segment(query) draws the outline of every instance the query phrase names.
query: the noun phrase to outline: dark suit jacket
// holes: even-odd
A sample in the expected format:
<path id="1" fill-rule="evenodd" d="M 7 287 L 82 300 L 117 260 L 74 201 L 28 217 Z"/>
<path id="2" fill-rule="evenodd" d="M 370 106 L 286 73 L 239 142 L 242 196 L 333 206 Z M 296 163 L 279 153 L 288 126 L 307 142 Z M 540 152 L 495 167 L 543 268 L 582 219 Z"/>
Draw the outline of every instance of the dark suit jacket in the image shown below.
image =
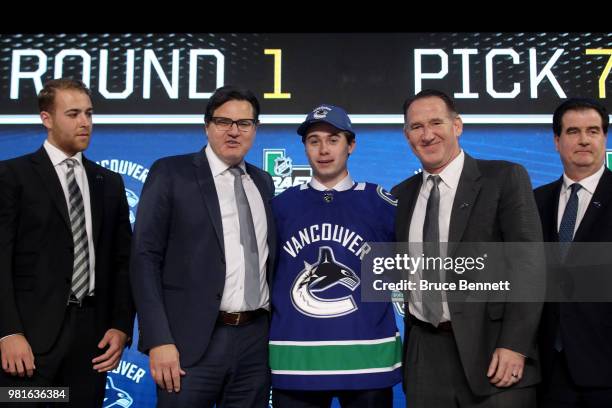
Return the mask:
<path id="1" fill-rule="evenodd" d="M 197 153 L 164 158 L 157 161 L 152 166 L 143 189 L 139 206 L 133 244 L 131 280 L 139 321 L 139 350 L 146 352 L 156 346 L 164 344 L 175 344 L 180 354 L 181 367 L 190 366 L 199 360 L 206 350 L 216 322 L 225 282 L 225 257 L 221 215 L 214 180 L 204 150 Z M 267 217 L 269 254 L 267 279 L 270 284 L 275 251 L 275 229 L 268 201 L 273 197 L 274 187 L 269 174 L 247 163 L 247 173 L 251 176 L 263 199 Z"/>
<path id="2" fill-rule="evenodd" d="M 572 378 L 577 385 L 591 387 L 612 387 L 612 303 L 584 303 L 566 302 L 545 304 L 539 337 L 544 376 L 550 376 L 556 334 L 560 323 L 562 326 L 562 341 Z M 599 182 L 583 218 L 574 237 L 574 242 L 612 242 L 612 172 L 606 168 Z M 534 191 L 541 218 L 545 242 L 558 242 L 557 224 L 559 195 L 563 180 L 562 177 L 555 182 L 542 186 Z M 570 248 L 567 258 L 567 263 L 571 264 L 573 256 Z M 611 273 L 609 269 L 601 273 Z"/>
<path id="3" fill-rule="evenodd" d="M 541 229 L 528 175 L 523 167 L 511 162 L 476 160 L 465 153 L 465 161 L 452 208 L 449 230 L 449 256 L 458 256 L 459 252 L 454 252 L 450 243 L 469 242 L 541 242 Z M 466 302 L 452 302 L 452 295 L 449 291 L 449 306 L 454 334 L 466 377 L 473 392 L 477 395 L 490 395 L 501 390 L 490 384 L 486 374 L 495 348 L 507 348 L 527 356 L 523 378 L 517 386 L 521 387 L 533 385 L 539 381 L 536 344 L 536 333 L 541 311 L 541 303 Z M 394 187 L 391 192 L 399 200 L 396 223 L 396 234 L 398 242 L 408 242 L 410 222 L 422 181 L 422 174 L 417 174 Z M 517 259 L 519 269 L 525 267 L 532 268 L 527 259 Z M 410 322 L 406 320 L 405 345 L 409 336 Z"/>
<path id="4" fill-rule="evenodd" d="M 70 290 L 73 267 L 73 240 L 66 201 L 59 179 L 45 150 L 41 148 L 34 153 L 0 163 L 0 337 L 17 332 L 24 333 L 35 354 L 48 352 L 56 340 L 63 322 Z M 101 167 L 83 157 L 83 165 L 88 178 L 95 252 L 95 298 L 97 334 L 101 340 L 106 330 L 114 327 L 132 336 L 134 309 L 130 292 L 128 271 L 131 231 L 128 206 L 121 176 Z"/>

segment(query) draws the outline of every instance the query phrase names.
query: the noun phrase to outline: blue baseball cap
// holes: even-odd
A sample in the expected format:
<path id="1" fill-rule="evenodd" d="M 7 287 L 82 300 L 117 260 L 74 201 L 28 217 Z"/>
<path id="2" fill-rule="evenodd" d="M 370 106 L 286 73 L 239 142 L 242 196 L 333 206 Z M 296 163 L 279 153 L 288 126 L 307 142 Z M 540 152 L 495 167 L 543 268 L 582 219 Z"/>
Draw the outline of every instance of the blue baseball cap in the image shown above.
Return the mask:
<path id="1" fill-rule="evenodd" d="M 307 131 L 310 126 L 316 123 L 326 123 L 340 130 L 348 132 L 355 138 L 355 134 L 352 128 L 352 124 L 348 115 L 344 109 L 330 104 L 322 104 L 313 109 L 308 115 L 303 123 L 297 128 L 297 133 L 303 137 L 305 136 Z"/>

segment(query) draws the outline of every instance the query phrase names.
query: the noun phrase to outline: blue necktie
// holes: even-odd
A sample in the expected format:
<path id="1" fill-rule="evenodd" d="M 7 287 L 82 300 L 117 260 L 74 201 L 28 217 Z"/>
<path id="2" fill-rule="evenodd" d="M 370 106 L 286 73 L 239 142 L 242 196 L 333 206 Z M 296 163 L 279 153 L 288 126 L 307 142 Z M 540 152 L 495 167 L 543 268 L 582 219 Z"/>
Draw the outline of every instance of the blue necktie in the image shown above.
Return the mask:
<path id="1" fill-rule="evenodd" d="M 559 229 L 560 255 L 562 263 L 564 261 L 571 243 L 573 239 L 577 216 L 578 204 L 579 203 L 577 194 L 582 186 L 578 183 L 575 183 L 570 186 L 571 190 L 570 196 L 564 211 Z M 559 353 L 563 348 L 561 329 L 561 324 L 560 321 L 555 339 L 554 347 Z"/>
<path id="2" fill-rule="evenodd" d="M 578 203 L 579 203 L 577 194 L 579 189 L 582 187 L 579 183 L 575 183 L 570 186 L 571 192 L 569 199 L 565 208 L 559 229 L 559 242 L 564 243 L 569 243 L 573 241 L 574 231 L 577 217 Z M 570 244 L 561 244 L 562 259 L 564 259 Z"/>

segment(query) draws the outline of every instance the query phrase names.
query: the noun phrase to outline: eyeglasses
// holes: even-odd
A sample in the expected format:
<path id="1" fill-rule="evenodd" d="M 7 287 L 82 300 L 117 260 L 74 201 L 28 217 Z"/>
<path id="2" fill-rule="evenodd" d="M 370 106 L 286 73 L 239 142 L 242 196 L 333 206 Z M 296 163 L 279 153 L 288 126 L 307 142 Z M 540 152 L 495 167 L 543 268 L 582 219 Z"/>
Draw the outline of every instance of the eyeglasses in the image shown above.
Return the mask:
<path id="1" fill-rule="evenodd" d="M 248 132 L 259 122 L 254 119 L 243 119 L 233 120 L 229 118 L 221 117 L 212 117 L 210 122 L 214 123 L 217 128 L 222 131 L 230 130 L 234 123 L 241 132 Z"/>

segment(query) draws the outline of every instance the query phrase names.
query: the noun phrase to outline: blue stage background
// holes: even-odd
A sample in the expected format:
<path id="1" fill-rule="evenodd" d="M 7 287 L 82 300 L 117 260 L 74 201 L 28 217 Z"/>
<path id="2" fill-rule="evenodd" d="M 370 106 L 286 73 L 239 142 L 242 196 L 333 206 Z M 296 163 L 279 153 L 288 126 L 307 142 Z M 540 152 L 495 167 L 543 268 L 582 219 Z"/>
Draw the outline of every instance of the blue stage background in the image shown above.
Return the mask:
<path id="1" fill-rule="evenodd" d="M 206 144 L 206 138 L 202 126 L 192 125 L 131 125 L 97 125 L 94 129 L 91 145 L 85 154 L 88 158 L 122 174 L 126 187 L 132 218 L 137 214 L 138 199 L 148 170 L 156 159 L 166 156 L 187 153 L 199 150 Z M 539 125 L 466 125 L 460 142 L 467 152 L 476 158 L 508 160 L 522 164 L 527 168 L 534 187 L 553 181 L 561 175 L 562 167 L 554 146 L 551 126 Z M 419 163 L 412 153 L 403 135 L 401 125 L 356 125 L 357 147 L 349 162 L 349 167 L 352 177 L 357 181 L 367 181 L 377 183 L 388 189 L 419 170 Z M 147 357 L 136 350 L 137 332 L 135 328 L 133 346 L 124 353 L 120 366 L 107 377 L 107 399 L 103 407 L 151 407 L 155 405 L 155 387 L 150 375 Z M 291 157 L 294 169 L 307 167 L 307 161 L 300 138 L 295 134 L 295 125 L 263 125 L 259 128 L 256 140 L 246 160 L 265 169 L 264 150 Z M 16 125 L 0 127 L 0 160 L 7 159 L 31 152 L 39 148 L 46 137 L 46 132 L 42 126 L 28 125 Z M 394 406 L 401 407 L 405 406 L 403 393 L 399 385 L 394 390 Z M 398 312 L 397 325 L 403 332 L 403 322 Z"/>

